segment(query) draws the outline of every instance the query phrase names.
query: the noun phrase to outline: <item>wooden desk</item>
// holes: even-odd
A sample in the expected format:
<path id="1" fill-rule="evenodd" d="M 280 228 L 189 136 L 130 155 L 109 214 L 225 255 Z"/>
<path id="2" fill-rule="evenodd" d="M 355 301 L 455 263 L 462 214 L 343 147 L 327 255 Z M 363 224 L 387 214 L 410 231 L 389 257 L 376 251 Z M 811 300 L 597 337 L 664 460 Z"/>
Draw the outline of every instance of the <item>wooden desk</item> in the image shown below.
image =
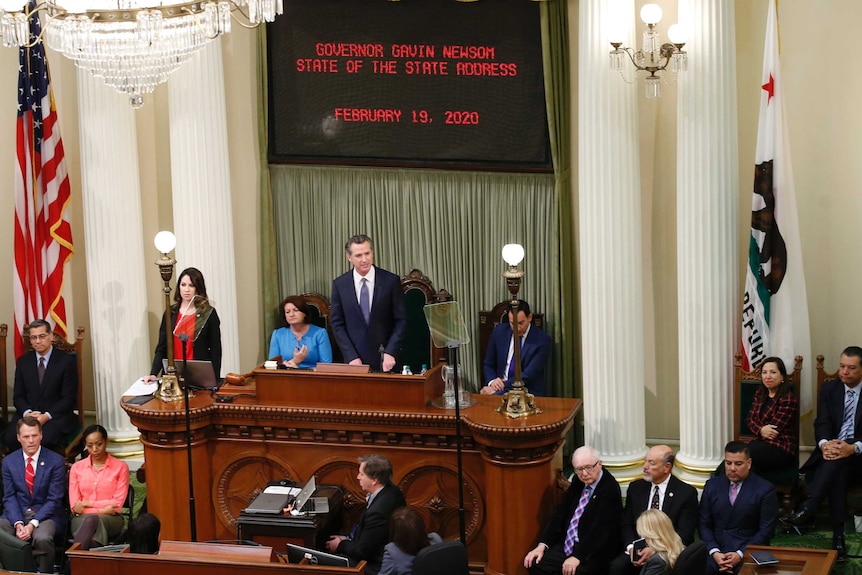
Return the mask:
<path id="1" fill-rule="evenodd" d="M 361 562 L 355 567 L 314 566 L 302 563 L 293 564 L 265 561 L 267 552 L 271 554 L 273 549 L 263 547 L 163 541 L 159 555 L 86 551 L 78 549 L 76 543 L 66 552 L 70 560 L 72 573 L 90 575 L 150 575 L 157 573 L 164 575 L 235 575 L 239 573 L 246 575 L 364 575 L 365 561 Z"/>
<path id="2" fill-rule="evenodd" d="M 256 374 L 257 398 L 238 397 L 231 403 L 217 403 L 205 392 L 191 399 L 192 452 L 198 539 L 234 539 L 239 514 L 270 480 L 287 478 L 302 484 L 315 474 L 319 483 L 345 486 L 342 532 L 346 533 L 363 511 L 365 498 L 356 480 L 358 456 L 374 452 L 388 456 L 394 465 L 394 481 L 403 491 L 408 503 L 421 511 L 429 528 L 447 539 L 458 538 L 459 511 L 455 411 L 437 409 L 426 404 L 427 387 L 439 374 L 439 365 L 425 376 L 320 374 L 280 370 Z M 498 396 L 473 395 L 478 404 L 461 411 L 464 504 L 468 551 L 472 572 L 490 575 L 524 575 L 523 556 L 532 548 L 556 501 L 556 477 L 562 466 L 563 440 L 581 406 L 581 400 L 565 398 L 536 398 L 536 403 L 545 412 L 525 419 L 511 419 L 495 411 L 502 399 Z M 168 404 L 153 400 L 142 406 L 122 405 L 140 431 L 145 450 L 149 510 L 161 519 L 163 539 L 189 538 L 188 492 L 185 423 L 182 401 Z"/>
<path id="3" fill-rule="evenodd" d="M 340 526 L 343 497 L 341 489 L 335 486 L 319 486 L 314 495 L 328 497 L 330 508 L 330 513 L 302 517 L 241 514 L 237 517 L 237 539 L 248 540 L 272 547 L 280 553 L 285 553 L 287 543 L 299 544 L 306 547 L 323 549 L 323 543 L 330 534 L 336 534 Z"/>
<path id="4" fill-rule="evenodd" d="M 744 563 L 739 575 L 761 575 L 765 574 L 774 575 L 829 575 L 831 569 L 835 562 L 837 555 L 836 550 L 780 547 L 756 546 L 748 546 L 744 559 Z M 756 550 L 769 550 L 780 562 L 776 565 L 759 567 L 751 557 L 749 552 Z"/>

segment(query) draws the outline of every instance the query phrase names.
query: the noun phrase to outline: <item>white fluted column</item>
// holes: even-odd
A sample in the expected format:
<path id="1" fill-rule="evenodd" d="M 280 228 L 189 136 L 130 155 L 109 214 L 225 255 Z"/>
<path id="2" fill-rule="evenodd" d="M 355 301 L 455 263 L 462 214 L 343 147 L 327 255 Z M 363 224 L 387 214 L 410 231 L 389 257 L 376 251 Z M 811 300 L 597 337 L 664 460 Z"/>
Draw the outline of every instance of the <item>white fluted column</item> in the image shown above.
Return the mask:
<path id="1" fill-rule="evenodd" d="M 641 207 L 636 94 L 637 84 L 625 82 L 618 73 L 609 70 L 609 30 L 612 22 L 628 32 L 628 45 L 632 45 L 635 9 L 633 0 L 582 0 L 579 5 L 579 134 L 579 247 L 583 361 L 583 385 L 585 440 L 599 451 L 607 468 L 619 479 L 638 477 L 645 450 L 644 380 L 644 342 L 641 243 Z"/>
<path id="2" fill-rule="evenodd" d="M 134 114 L 127 97 L 119 94 L 88 72 L 79 69 L 77 74 L 85 245 L 90 313 L 90 329 L 87 335 L 93 352 L 93 368 L 98 420 L 109 432 L 111 453 L 120 456 L 142 455 L 139 433 L 119 405 L 120 396 L 136 379 L 149 372 L 151 352 L 148 337 L 145 271 L 153 266 L 144 260 L 141 201 L 139 182 L 137 140 Z"/>
<path id="3" fill-rule="evenodd" d="M 175 276 L 188 266 L 198 267 L 204 275 L 208 294 L 220 317 L 223 353 L 221 375 L 230 372 L 240 372 L 233 227 L 223 66 L 221 50 L 221 39 L 217 39 L 206 46 L 169 79 L 170 129 L 174 230 L 177 240 L 176 252 L 178 263 Z"/>
<path id="4" fill-rule="evenodd" d="M 725 443 L 732 439 L 733 355 L 738 343 L 739 293 L 738 270 L 738 181 L 734 8 L 734 0 L 679 0 L 680 22 L 690 30 L 687 48 L 689 61 L 688 72 L 679 76 L 678 106 L 677 187 L 678 320 L 679 332 L 680 449 L 677 458 L 677 471 L 692 483 L 702 482 L 721 460 Z"/>

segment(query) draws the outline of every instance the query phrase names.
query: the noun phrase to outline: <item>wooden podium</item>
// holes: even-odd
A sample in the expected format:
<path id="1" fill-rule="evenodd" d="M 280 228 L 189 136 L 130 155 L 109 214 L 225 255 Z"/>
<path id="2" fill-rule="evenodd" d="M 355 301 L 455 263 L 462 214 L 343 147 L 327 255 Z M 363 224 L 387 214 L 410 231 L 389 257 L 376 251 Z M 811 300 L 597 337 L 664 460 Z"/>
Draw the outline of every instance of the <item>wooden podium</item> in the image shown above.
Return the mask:
<path id="1" fill-rule="evenodd" d="M 235 397 L 231 403 L 220 403 L 203 391 L 191 400 L 192 451 L 198 540 L 234 539 L 239 513 L 271 480 L 285 478 L 301 483 L 316 474 L 318 483 L 344 486 L 342 530 L 346 533 L 363 512 L 365 498 L 357 482 L 358 456 L 374 452 L 388 456 L 393 463 L 394 481 L 403 491 L 408 503 L 421 511 L 430 529 L 451 540 L 459 536 L 458 478 L 454 411 L 431 407 L 430 400 L 442 394 L 441 364 L 423 375 L 365 374 L 319 374 L 313 372 L 257 369 L 248 391 L 257 397 Z M 562 467 L 563 440 L 581 406 L 581 400 L 565 398 L 536 398 L 544 413 L 524 419 L 511 419 L 497 412 L 501 397 L 476 395 L 477 404 L 461 411 L 463 481 L 466 534 L 472 573 L 525 574 L 522 562 L 557 501 L 556 478 Z M 122 404 L 139 431 L 145 450 L 149 510 L 162 520 L 162 539 L 188 539 L 189 527 L 185 418 L 182 401 L 168 404 L 155 399 L 141 406 Z"/>

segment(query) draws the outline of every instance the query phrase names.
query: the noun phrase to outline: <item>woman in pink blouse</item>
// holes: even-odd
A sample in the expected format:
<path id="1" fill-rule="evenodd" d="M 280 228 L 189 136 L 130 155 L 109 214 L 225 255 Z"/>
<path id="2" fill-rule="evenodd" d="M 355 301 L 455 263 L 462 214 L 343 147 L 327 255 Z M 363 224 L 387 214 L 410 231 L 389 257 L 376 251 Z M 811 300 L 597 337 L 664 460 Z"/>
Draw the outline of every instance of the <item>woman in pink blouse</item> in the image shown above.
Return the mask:
<path id="1" fill-rule="evenodd" d="M 121 534 L 124 524 L 122 507 L 127 495 L 130 476 L 128 465 L 107 453 L 107 431 L 99 424 L 88 426 L 84 431 L 85 443 L 89 456 L 75 463 L 71 468 L 69 476 L 69 499 L 73 515 L 71 526 L 75 534 L 74 541 L 79 543 L 81 549 L 88 549 L 92 546 L 106 545 L 111 539 Z"/>

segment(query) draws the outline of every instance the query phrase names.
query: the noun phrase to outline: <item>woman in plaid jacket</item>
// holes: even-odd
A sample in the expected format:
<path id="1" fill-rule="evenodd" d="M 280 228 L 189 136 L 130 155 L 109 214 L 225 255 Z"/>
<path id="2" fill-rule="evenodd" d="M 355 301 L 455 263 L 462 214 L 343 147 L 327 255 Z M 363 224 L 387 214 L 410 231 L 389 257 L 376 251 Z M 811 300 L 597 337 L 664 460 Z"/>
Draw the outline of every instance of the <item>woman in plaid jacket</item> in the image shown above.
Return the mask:
<path id="1" fill-rule="evenodd" d="M 746 420 L 747 427 L 757 437 L 748 444 L 751 454 L 753 471 L 758 474 L 798 464 L 798 422 L 799 414 L 798 401 L 791 388 L 785 364 L 780 357 L 768 357 L 761 365 L 762 386 L 758 388 Z"/>

